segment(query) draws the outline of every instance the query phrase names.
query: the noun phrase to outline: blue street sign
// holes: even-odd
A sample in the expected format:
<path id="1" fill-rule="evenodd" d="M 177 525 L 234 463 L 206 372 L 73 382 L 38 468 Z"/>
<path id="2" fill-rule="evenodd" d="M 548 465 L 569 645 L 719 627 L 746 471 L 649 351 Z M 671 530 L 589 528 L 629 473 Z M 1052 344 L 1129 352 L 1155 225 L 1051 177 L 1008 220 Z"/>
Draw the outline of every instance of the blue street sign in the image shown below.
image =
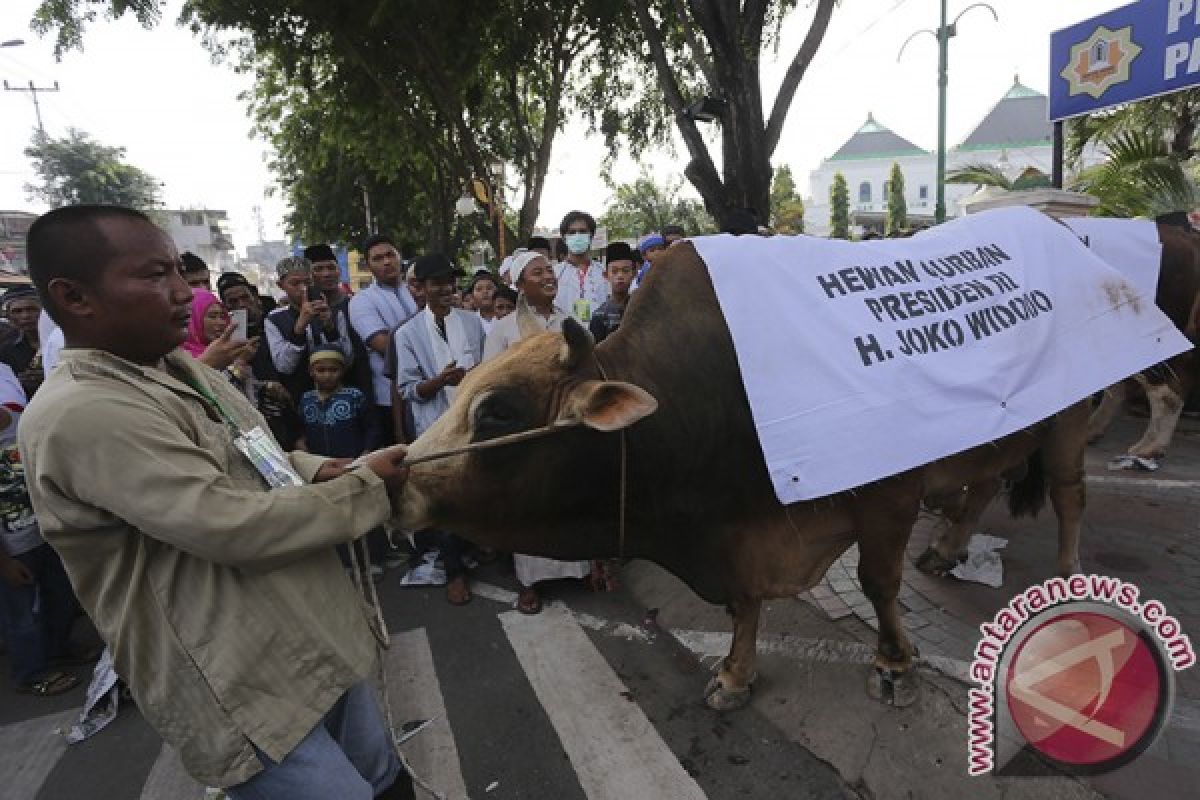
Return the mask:
<path id="1" fill-rule="evenodd" d="M 1049 115 L 1052 122 L 1116 105 L 1176 91 L 1200 84 L 1200 0 L 1142 0 L 1060 30 L 1051 35 Z"/>

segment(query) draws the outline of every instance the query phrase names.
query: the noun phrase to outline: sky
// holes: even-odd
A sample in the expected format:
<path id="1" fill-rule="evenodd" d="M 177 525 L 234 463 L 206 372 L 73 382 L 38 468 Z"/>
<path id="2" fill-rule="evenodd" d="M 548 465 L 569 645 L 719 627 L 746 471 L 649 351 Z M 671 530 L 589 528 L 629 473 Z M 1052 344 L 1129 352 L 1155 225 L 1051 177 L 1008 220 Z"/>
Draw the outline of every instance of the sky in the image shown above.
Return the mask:
<path id="1" fill-rule="evenodd" d="M 282 238 L 285 207 L 267 165 L 270 155 L 266 144 L 250 136 L 251 122 L 239 94 L 249 88 L 251 79 L 213 61 L 196 36 L 174 24 L 183 0 L 171 0 L 159 27 L 146 31 L 131 18 L 98 21 L 86 32 L 83 52 L 74 51 L 55 62 L 52 40 L 32 33 L 28 26 L 38 0 L 1 0 L 0 40 L 25 39 L 23 47 L 0 48 L 0 78 L 15 86 L 59 84 L 61 90 L 38 95 L 46 131 L 61 137 L 69 126 L 83 129 L 105 144 L 125 146 L 127 159 L 161 180 L 168 208 L 205 207 L 228 210 L 238 251 L 259 240 L 257 207 L 266 239 Z M 938 26 L 939 0 L 841 0 L 821 48 L 797 90 L 773 163 L 790 165 L 805 193 L 809 174 L 863 124 L 867 114 L 924 148 L 936 147 L 937 95 L 937 42 L 929 33 L 914 37 L 898 60 L 899 51 L 913 32 Z M 972 9 L 959 21 L 957 37 L 951 40 L 947 140 L 951 147 L 965 137 L 1019 77 L 1025 85 L 1046 92 L 1050 32 L 1125 4 L 1126 0 L 993 0 L 999 21 L 983 8 Z M 600 176 L 605 150 L 601 138 L 588 136 L 583 121 L 571 120 L 556 141 L 538 223 L 554 227 L 565 212 L 577 207 L 599 213 L 612 197 Z M 28 93 L 4 92 L 0 94 L 0 209 L 40 210 L 23 189 L 35 176 L 23 152 L 37 123 Z M 784 71 L 808 29 L 812 4 L 805 2 L 785 20 L 778 52 L 764 54 L 763 93 L 769 107 Z M 639 163 L 619 158 L 612 173 L 618 181 L 633 180 L 644 163 L 655 177 L 681 176 L 687 158 L 681 143 L 676 150 L 649 154 Z M 951 21 L 973 0 L 949 0 Z"/>

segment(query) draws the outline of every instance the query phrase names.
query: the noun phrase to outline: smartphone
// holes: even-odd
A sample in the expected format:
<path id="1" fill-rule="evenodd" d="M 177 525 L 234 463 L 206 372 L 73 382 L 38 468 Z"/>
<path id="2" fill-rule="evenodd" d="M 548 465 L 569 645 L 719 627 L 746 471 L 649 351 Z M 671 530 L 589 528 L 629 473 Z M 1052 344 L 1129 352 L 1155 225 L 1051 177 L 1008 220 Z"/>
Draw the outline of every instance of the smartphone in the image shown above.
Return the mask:
<path id="1" fill-rule="evenodd" d="M 324 295 L 321 290 L 314 286 L 310 285 L 307 289 L 306 295 L 307 299 L 310 303 L 322 300 L 324 300 Z"/>
<path id="2" fill-rule="evenodd" d="M 248 311 L 245 309 L 238 309 L 230 312 L 230 320 L 234 327 L 234 331 L 231 335 L 231 341 L 245 342 L 248 337 L 247 325 L 248 327 Z"/>

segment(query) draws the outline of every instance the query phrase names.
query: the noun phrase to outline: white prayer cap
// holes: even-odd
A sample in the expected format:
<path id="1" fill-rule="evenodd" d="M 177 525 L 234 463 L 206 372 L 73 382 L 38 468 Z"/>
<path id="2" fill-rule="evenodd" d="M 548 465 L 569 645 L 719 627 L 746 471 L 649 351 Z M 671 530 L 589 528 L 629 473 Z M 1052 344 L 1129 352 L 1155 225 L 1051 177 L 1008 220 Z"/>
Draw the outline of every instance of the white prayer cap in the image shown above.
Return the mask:
<path id="1" fill-rule="evenodd" d="M 501 276 L 510 273 L 514 256 L 507 256 L 502 261 L 498 271 Z"/>
<path id="2" fill-rule="evenodd" d="M 530 251 L 524 251 L 514 256 L 511 267 L 512 281 L 515 284 L 520 281 L 523 271 L 533 260 L 546 258 L 541 253 Z"/>

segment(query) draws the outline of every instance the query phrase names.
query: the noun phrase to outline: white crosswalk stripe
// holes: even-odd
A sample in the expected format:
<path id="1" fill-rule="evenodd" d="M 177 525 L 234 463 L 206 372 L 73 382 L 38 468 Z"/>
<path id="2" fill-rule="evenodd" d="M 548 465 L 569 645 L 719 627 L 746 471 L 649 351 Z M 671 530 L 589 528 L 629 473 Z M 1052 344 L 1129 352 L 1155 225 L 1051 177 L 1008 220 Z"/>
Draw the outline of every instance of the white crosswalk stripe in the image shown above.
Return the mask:
<path id="1" fill-rule="evenodd" d="M 10 724 L 0 728 L 0 774 L 4 800 L 33 800 L 46 778 L 66 751 L 68 746 L 64 738 L 56 732 L 57 728 L 70 724 L 76 715 L 75 711 L 67 711 Z"/>
<path id="2" fill-rule="evenodd" d="M 557 736 L 583 793 L 593 800 L 642 797 L 666 800 L 705 800 L 704 792 L 682 766 L 570 609 L 559 603 L 548 603 L 542 614 L 533 617 L 506 610 L 496 618 L 534 695 L 551 723 L 544 735 Z M 452 724 L 463 726 L 458 735 L 478 736 L 472 728 L 479 720 L 450 720 L 430 643 L 424 627 L 393 634 L 390 648 L 382 656 L 396 726 L 415 720 L 434 720 L 401 748 L 416 774 L 448 800 L 468 800 L 468 791 Z M 70 768 L 68 746 L 56 729 L 71 723 L 78 711 L 70 710 L 0 727 L 0 796 L 5 800 L 36 800 L 52 771 Z M 140 789 L 139 800 L 205 800 L 205 788 L 187 774 L 175 750 L 163 743 Z M 624 628 L 585 614 L 582 621 L 589 627 L 619 635 Z M 97 742 L 112 734 L 100 733 Z"/>
<path id="3" fill-rule="evenodd" d="M 499 617 L 527 677 L 556 730 L 587 796 L 596 800 L 615 798 L 661 798 L 665 800 L 703 800 L 705 794 L 687 773 L 608 664 L 567 609 L 551 606 L 535 617 L 507 611 Z"/>
<path id="4" fill-rule="evenodd" d="M 391 645 L 385 655 L 385 667 L 388 683 L 388 697 L 394 713 L 403 715 L 393 721 L 400 726 L 406 719 L 430 719 L 435 720 L 420 733 L 403 745 L 401 750 L 417 775 L 450 800 L 465 800 L 467 793 L 457 749 L 447 716 L 440 684 L 438 680 L 428 639 L 423 628 L 392 635 Z"/>

